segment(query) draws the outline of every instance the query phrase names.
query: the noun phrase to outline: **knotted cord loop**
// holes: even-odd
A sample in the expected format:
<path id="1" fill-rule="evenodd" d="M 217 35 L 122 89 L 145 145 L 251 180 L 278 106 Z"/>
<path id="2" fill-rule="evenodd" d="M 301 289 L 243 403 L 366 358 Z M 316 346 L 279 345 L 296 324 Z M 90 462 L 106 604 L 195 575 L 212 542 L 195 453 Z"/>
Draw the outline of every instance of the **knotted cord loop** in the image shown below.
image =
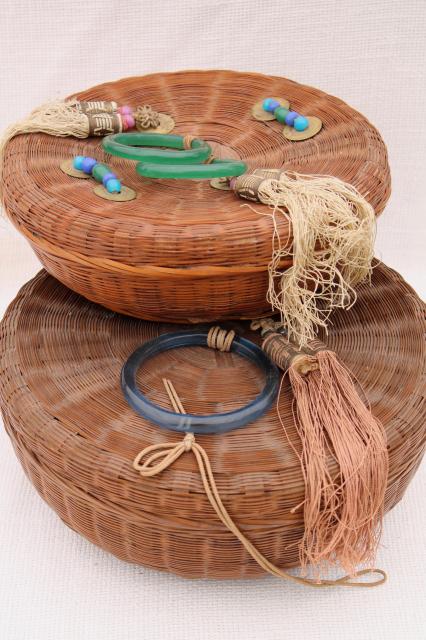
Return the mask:
<path id="1" fill-rule="evenodd" d="M 154 110 L 151 106 L 147 104 L 148 105 L 139 106 L 136 110 L 134 114 L 134 118 L 138 128 L 142 129 L 157 128 L 160 124 L 160 116 L 158 112 Z"/>
<path id="2" fill-rule="evenodd" d="M 270 317 L 266 317 L 260 318 L 251 321 L 250 327 L 252 331 L 256 331 L 260 329 L 262 337 L 266 331 L 278 331 L 279 329 L 283 329 L 283 323 L 280 321 L 275 321 Z"/>
<path id="3" fill-rule="evenodd" d="M 216 485 L 208 456 L 204 448 L 195 441 L 195 436 L 191 433 L 187 433 L 182 441 L 175 443 L 161 443 L 148 446 L 137 455 L 132 465 L 144 478 L 155 476 L 173 464 L 183 453 L 192 452 L 196 460 L 205 492 L 212 507 L 223 524 L 237 537 L 254 560 L 267 572 L 277 577 L 301 584 L 317 587 L 336 586 L 371 587 L 383 584 L 387 578 L 386 573 L 380 569 L 364 569 L 357 572 L 352 576 L 347 575 L 335 580 L 325 580 L 317 581 L 284 572 L 273 564 L 248 540 L 235 523 L 223 504 Z M 163 382 L 173 407 L 177 406 L 176 397 L 181 405 L 180 412 L 186 413 L 171 381 L 164 378 Z M 353 582 L 354 578 L 377 573 L 380 577 L 371 582 Z M 215 336 L 221 332 L 228 333 L 215 326 L 211 334 Z"/>
<path id="4" fill-rule="evenodd" d="M 192 149 L 192 143 L 197 137 L 190 134 L 186 134 L 183 138 L 183 146 L 184 150 L 188 150 Z M 211 164 L 215 159 L 215 157 L 213 153 L 211 153 L 206 159 L 203 164 Z"/>
<path id="5" fill-rule="evenodd" d="M 183 136 L 183 148 L 186 150 L 190 150 L 192 147 L 192 143 L 196 138 L 197 137 L 190 134 L 187 134 Z"/>

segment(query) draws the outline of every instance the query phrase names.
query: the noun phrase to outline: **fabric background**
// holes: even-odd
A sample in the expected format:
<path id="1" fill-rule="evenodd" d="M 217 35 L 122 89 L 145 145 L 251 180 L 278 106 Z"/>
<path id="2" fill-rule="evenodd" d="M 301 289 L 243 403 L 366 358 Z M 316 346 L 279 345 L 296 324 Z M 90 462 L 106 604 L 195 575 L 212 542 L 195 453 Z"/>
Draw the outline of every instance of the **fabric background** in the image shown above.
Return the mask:
<path id="1" fill-rule="evenodd" d="M 190 68 L 229 68 L 283 75 L 334 93 L 365 114 L 380 130 L 388 146 L 393 178 L 393 195 L 378 227 L 377 256 L 396 269 L 424 296 L 426 289 L 423 254 L 425 241 L 424 168 L 426 94 L 425 90 L 426 6 L 423 0 L 334 0 L 289 2 L 281 0 L 195 0 L 129 1 L 0 0 L 0 125 L 1 129 L 39 104 L 107 80 L 152 72 Z M 11 446 L 2 430 L 0 438 L 0 637 L 6 640 L 122 640 L 135 639 L 184 640 L 283 640 L 290 637 L 335 640 L 425 639 L 424 584 L 426 528 L 424 492 L 425 464 L 410 486 L 404 499 L 386 518 L 384 539 L 377 564 L 389 573 L 389 583 L 374 590 L 314 590 L 284 583 L 272 578 L 243 582 L 188 581 L 123 563 L 96 548 L 65 527 L 29 485 L 14 456 Z M 39 263 L 23 240 L 4 219 L 0 220 L 0 313 L 24 282 L 38 271 Z"/>

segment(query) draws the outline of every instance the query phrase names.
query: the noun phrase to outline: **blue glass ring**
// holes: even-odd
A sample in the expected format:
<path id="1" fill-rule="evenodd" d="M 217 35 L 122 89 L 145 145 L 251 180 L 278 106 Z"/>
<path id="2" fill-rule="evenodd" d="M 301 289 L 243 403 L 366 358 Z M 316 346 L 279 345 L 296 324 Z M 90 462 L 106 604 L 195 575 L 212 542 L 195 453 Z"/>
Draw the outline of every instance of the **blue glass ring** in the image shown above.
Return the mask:
<path id="1" fill-rule="evenodd" d="M 182 331 L 162 335 L 144 344 L 133 352 L 123 366 L 121 374 L 121 386 L 126 400 L 133 410 L 141 416 L 163 428 L 183 433 L 206 434 L 219 434 L 243 427 L 257 419 L 269 409 L 277 395 L 280 377 L 278 368 L 256 344 L 242 337 L 235 337 L 232 344 L 231 351 L 249 360 L 258 366 L 265 375 L 265 386 L 255 399 L 243 407 L 233 411 L 208 415 L 182 414 L 167 410 L 149 400 L 138 388 L 136 382 L 136 374 L 140 367 L 150 358 L 162 352 L 172 349 L 190 346 L 207 346 L 208 331 Z"/>

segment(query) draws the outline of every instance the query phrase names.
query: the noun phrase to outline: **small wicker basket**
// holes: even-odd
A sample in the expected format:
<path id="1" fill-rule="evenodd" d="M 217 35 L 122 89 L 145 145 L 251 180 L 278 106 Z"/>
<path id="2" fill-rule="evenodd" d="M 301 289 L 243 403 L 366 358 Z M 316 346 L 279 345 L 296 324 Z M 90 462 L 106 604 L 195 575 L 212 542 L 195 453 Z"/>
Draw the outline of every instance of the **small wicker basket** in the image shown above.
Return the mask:
<path id="1" fill-rule="evenodd" d="M 144 319 L 177 322 L 234 318 L 253 318 L 269 311 L 266 299 L 273 224 L 264 205 L 249 206 L 232 193 L 213 189 L 207 181 L 151 180 L 137 176 L 134 162 L 104 155 L 99 138 L 77 139 L 52 137 L 42 134 L 18 135 L 7 144 L 3 174 L 5 207 L 12 221 L 30 242 L 46 269 L 71 289 L 113 310 Z M 216 157 L 243 158 L 250 168 L 267 167 L 290 169 L 305 173 L 331 174 L 353 184 L 370 202 L 378 215 L 383 209 L 390 194 L 390 180 L 386 149 L 377 131 L 364 117 L 340 100 L 315 89 L 282 78 L 226 71 L 192 71 L 135 77 L 101 85 L 80 93 L 80 99 L 107 99 L 134 106 L 148 103 L 158 110 L 172 115 L 176 123 L 175 133 L 196 135 L 211 143 Z M 62 174 L 60 163 L 76 154 L 93 156 L 110 164 L 125 184 L 137 191 L 137 199 L 127 202 L 108 202 L 94 195 L 92 180 L 80 180 Z M 293 143 L 282 136 L 282 126 L 275 122 L 258 122 L 250 115 L 253 104 L 269 94 L 289 98 L 293 108 L 305 114 L 319 116 L 324 124 L 322 131 L 312 139 Z M 283 220 L 279 224 L 279 233 L 283 246 L 289 241 L 289 224 Z"/>
<path id="2" fill-rule="evenodd" d="M 190 577 L 242 578 L 263 573 L 234 536 L 221 524 L 206 497 L 193 456 L 184 454 L 173 466 L 153 478 L 142 478 L 132 467 L 133 458 L 143 448 L 154 443 L 182 440 L 180 435 L 159 428 L 135 414 L 124 401 L 120 386 L 120 368 L 131 352 L 141 343 L 170 329 L 171 325 L 151 323 L 114 314 L 81 298 L 43 272 L 25 286 L 10 306 L 0 327 L 0 399 L 6 428 L 27 475 L 42 496 L 69 526 L 122 559 Z M 410 287 L 393 271 L 381 265 L 374 269 L 373 286 L 361 286 L 357 304 L 349 311 L 334 312 L 327 344 L 352 371 L 365 391 L 374 413 L 385 426 L 391 463 L 385 504 L 388 510 L 398 502 L 421 461 L 425 445 L 424 361 L 424 306 Z M 219 436 L 196 436 L 208 454 L 222 499 L 238 526 L 269 560 L 282 568 L 297 564 L 297 544 L 303 533 L 303 511 L 290 511 L 304 500 L 304 484 L 299 461 L 292 447 L 301 448 L 292 414 L 292 394 L 286 377 L 278 406 L 292 446 L 286 439 L 275 408 L 247 427 Z M 172 380 L 187 410 L 196 413 L 222 412 L 247 403 L 264 384 L 256 367 L 234 354 L 193 347 L 164 352 L 148 362 L 139 376 L 140 387 L 153 401 L 170 407 L 161 379 L 166 376 Z M 230 325 L 253 340 L 257 339 L 245 322 Z M 336 464 L 330 459 L 332 473 Z"/>

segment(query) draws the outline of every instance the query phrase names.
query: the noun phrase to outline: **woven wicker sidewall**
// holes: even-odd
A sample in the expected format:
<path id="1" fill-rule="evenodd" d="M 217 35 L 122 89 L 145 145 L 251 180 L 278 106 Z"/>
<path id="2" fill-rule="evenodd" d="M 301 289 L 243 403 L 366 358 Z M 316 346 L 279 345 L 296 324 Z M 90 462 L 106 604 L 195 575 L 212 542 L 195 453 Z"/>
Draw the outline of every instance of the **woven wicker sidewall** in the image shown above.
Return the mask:
<path id="1" fill-rule="evenodd" d="M 264 205 L 255 205 L 256 212 L 232 193 L 212 189 L 207 181 L 150 180 L 137 177 L 134 162 L 104 155 L 100 139 L 60 139 L 41 134 L 16 136 L 7 146 L 3 173 L 5 206 L 12 221 L 27 237 L 47 270 L 76 292 L 113 310 L 144 319 L 177 322 L 223 318 L 256 317 L 266 311 L 267 265 L 271 256 L 272 222 Z M 312 88 L 282 78 L 226 71 L 193 71 L 131 78 L 98 86 L 78 94 L 83 99 L 111 99 L 134 106 L 148 103 L 158 110 L 172 115 L 176 123 L 174 133 L 198 135 L 211 143 L 217 157 L 243 158 L 250 167 L 280 167 L 307 173 L 332 174 L 352 184 L 371 202 L 378 215 L 383 209 L 390 194 L 390 180 L 386 149 L 376 129 L 361 115 L 339 99 Z M 105 201 L 93 194 L 93 180 L 79 180 L 63 174 L 59 167 L 61 161 L 76 154 L 89 155 L 109 163 L 126 184 L 137 191 L 137 200 L 123 203 Z M 252 105 L 267 94 L 287 97 L 294 108 L 305 114 L 319 116 L 324 124 L 323 130 L 312 139 L 295 143 L 282 138 L 282 126 L 275 121 L 266 123 L 255 121 L 250 114 Z M 283 245 L 290 240 L 288 224 L 281 220 L 279 231 Z"/>
<path id="2" fill-rule="evenodd" d="M 86 301 L 43 272 L 23 288 L 0 324 L 0 397 L 5 424 L 23 467 L 40 494 L 69 526 L 122 559 L 191 577 L 238 578 L 260 575 L 261 570 L 220 522 L 205 496 L 193 455 L 187 454 L 160 475 L 144 479 L 131 467 L 134 456 L 147 445 L 167 441 L 179 441 L 183 436 L 160 429 L 136 415 L 124 401 L 119 384 L 120 368 L 130 353 L 145 340 L 171 329 L 172 325 L 151 323 L 119 315 Z M 374 414 L 385 424 L 391 461 L 386 503 L 388 510 L 401 498 L 422 457 L 425 443 L 424 365 L 424 305 L 396 273 L 382 265 L 374 269 L 373 286 L 360 287 L 358 303 L 349 311 L 335 313 L 327 343 L 351 369 L 364 389 Z M 248 427 L 219 436 L 196 436 L 208 453 L 223 501 L 242 530 L 270 560 L 283 568 L 297 563 L 296 545 L 303 531 L 303 513 L 289 511 L 304 500 L 304 487 L 299 461 L 284 435 L 275 407 Z M 258 368 L 236 355 L 197 347 L 179 349 L 154 357 L 139 374 L 139 385 L 155 402 L 170 407 L 161 379 L 165 376 L 172 380 L 187 411 L 205 413 L 229 410 L 250 401 L 264 384 Z M 295 449 L 300 445 L 293 421 L 291 391 L 285 378 L 278 408 Z M 257 341 L 245 322 L 229 324 L 241 333 Z"/>

